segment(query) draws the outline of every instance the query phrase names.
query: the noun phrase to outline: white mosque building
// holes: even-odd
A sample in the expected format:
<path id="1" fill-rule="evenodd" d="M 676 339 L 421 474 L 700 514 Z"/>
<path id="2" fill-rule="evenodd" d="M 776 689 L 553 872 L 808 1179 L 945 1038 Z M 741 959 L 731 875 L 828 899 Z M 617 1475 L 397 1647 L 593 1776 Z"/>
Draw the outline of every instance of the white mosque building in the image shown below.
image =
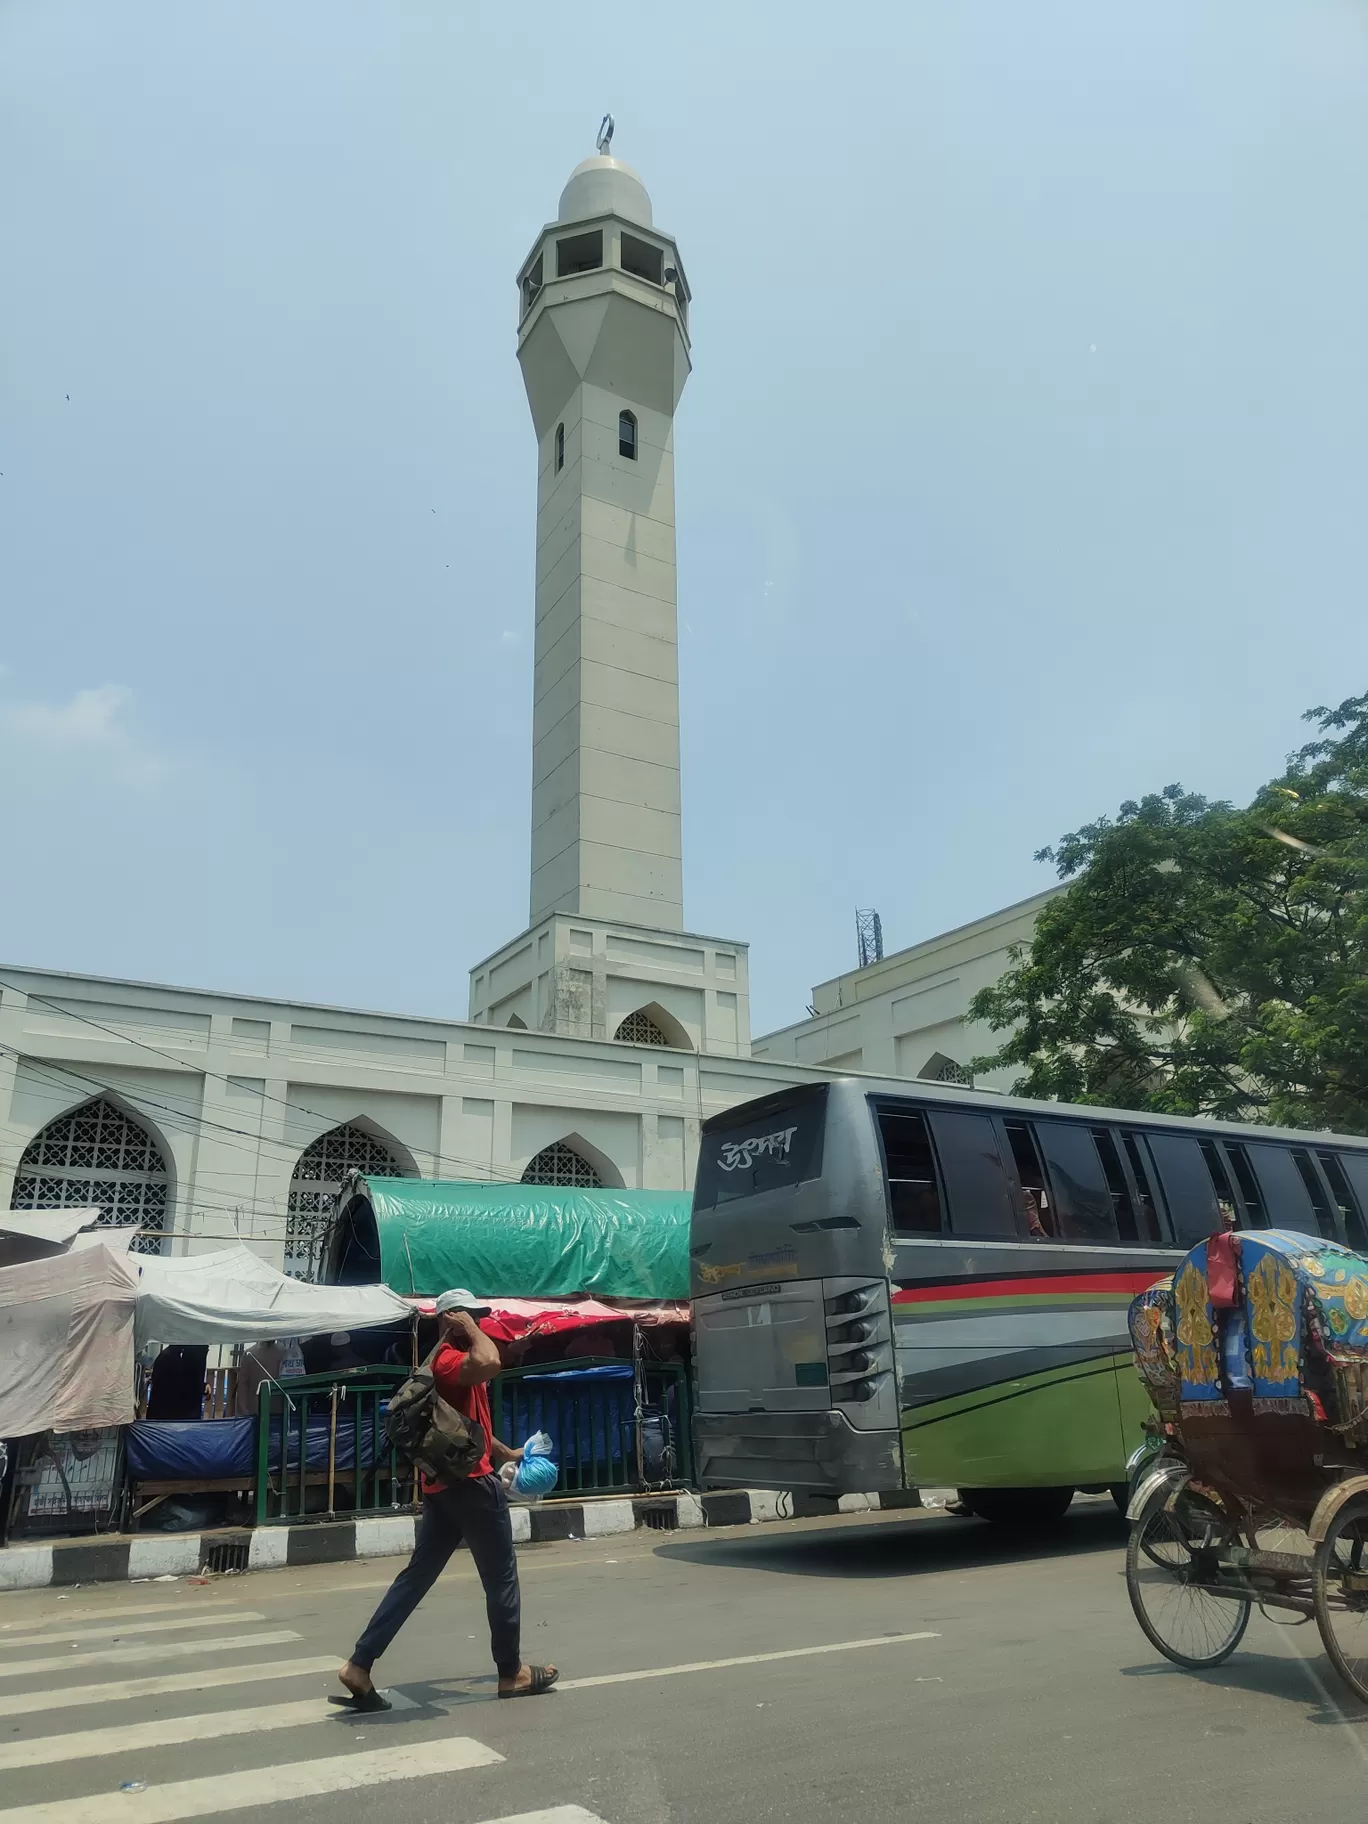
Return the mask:
<path id="1" fill-rule="evenodd" d="M 1027 938 L 1044 895 L 814 988 L 813 1018 L 752 1041 L 745 942 L 685 931 L 681 847 L 673 419 L 690 370 L 689 290 L 676 242 L 655 226 L 648 192 L 632 169 L 604 153 L 577 166 L 520 272 L 518 349 L 538 450 L 530 925 L 471 971 L 468 1021 L 428 1019 L 0 965 L 0 1208 L 99 1205 L 110 1223 L 144 1226 L 144 1246 L 187 1251 L 239 1236 L 294 1271 L 308 1272 L 316 1219 L 347 1172 L 679 1190 L 691 1182 L 700 1122 L 715 1111 L 800 1079 L 848 1073 L 954 1078 L 988 1037 L 965 1030 L 964 1010 L 973 991 L 1002 972 L 1010 945 Z"/>

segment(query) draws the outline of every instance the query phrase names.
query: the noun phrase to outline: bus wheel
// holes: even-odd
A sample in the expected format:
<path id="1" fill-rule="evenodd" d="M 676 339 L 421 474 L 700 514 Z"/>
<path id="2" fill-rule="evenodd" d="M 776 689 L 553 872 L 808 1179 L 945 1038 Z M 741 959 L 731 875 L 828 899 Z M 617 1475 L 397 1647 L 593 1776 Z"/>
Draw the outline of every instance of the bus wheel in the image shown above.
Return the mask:
<path id="1" fill-rule="evenodd" d="M 1130 1496 L 1130 1485 L 1125 1482 L 1111 1485 L 1109 1492 L 1119 1514 L 1123 1517 L 1127 1514 Z"/>
<path id="2" fill-rule="evenodd" d="M 1053 1525 L 1062 1519 L 1073 1499 L 1073 1487 L 1036 1488 L 960 1489 L 960 1498 L 973 1512 L 991 1524 L 1033 1529 Z"/>

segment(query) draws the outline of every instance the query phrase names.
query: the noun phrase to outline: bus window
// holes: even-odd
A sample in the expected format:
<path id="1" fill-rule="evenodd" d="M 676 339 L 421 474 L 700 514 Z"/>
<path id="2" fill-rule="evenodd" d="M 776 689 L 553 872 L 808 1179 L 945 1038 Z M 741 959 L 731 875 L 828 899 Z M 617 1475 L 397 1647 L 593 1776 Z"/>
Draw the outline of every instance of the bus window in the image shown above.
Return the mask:
<path id="1" fill-rule="evenodd" d="M 1125 1132 L 1121 1136 L 1139 1204 L 1139 1240 L 1152 1245 L 1162 1245 L 1163 1233 L 1153 1182 L 1153 1166 L 1147 1162 L 1141 1137 L 1132 1132 Z"/>
<path id="2" fill-rule="evenodd" d="M 1349 1245 L 1359 1252 L 1368 1247 L 1368 1238 L 1362 1213 L 1351 1189 L 1339 1157 L 1332 1152 L 1322 1151 L 1317 1156 L 1339 1211 Z"/>
<path id="3" fill-rule="evenodd" d="M 1318 1225 L 1304 1182 L 1293 1161 L 1291 1150 L 1285 1146 L 1269 1143 L 1249 1143 L 1248 1150 L 1270 1219 L 1271 1226 L 1306 1233 L 1318 1233 Z"/>
<path id="4" fill-rule="evenodd" d="M 883 1147 L 891 1227 L 895 1235 L 939 1235 L 942 1231 L 941 1204 L 930 1138 L 922 1112 L 908 1108 L 884 1107 L 877 1110 L 878 1127 Z"/>
<path id="5" fill-rule="evenodd" d="M 1139 1229 L 1130 1191 L 1117 1149 L 1115 1137 L 1109 1129 L 1099 1128 L 1091 1131 L 1102 1166 L 1112 1204 L 1117 1231 L 1122 1241 L 1133 1242 L 1139 1239 Z"/>
<path id="6" fill-rule="evenodd" d="M 1364 1239 L 1354 1243 L 1368 1253 L 1368 1235 L 1364 1235 L 1364 1229 L 1368 1228 L 1368 1153 L 1337 1153 L 1335 1157 L 1353 1192 L 1353 1199 L 1359 1208 L 1364 1225 L 1359 1231 Z"/>
<path id="7" fill-rule="evenodd" d="M 1304 1185 L 1314 1211 L 1319 1232 L 1325 1239 L 1338 1239 L 1337 1228 L 1326 1191 L 1309 1153 L 1303 1148 L 1292 1149 L 1292 1158 Z"/>
<path id="8" fill-rule="evenodd" d="M 1195 1138 L 1177 1134 L 1149 1132 L 1146 1136 L 1149 1151 L 1155 1162 L 1168 1207 L 1175 1242 L 1186 1250 L 1221 1229 L 1221 1219 L 1210 1175 Z"/>
<path id="9" fill-rule="evenodd" d="M 694 1199 L 694 1209 L 712 1209 L 730 1201 L 790 1187 L 822 1174 L 827 1084 L 810 1089 L 788 1092 L 743 1106 L 734 1118 L 710 1121 L 701 1138 Z"/>
<path id="10" fill-rule="evenodd" d="M 1244 1227 L 1269 1227 L 1267 1212 L 1244 1144 L 1227 1140 L 1224 1144 L 1225 1153 L 1233 1172 L 1244 1205 L 1245 1219 Z"/>
<path id="11" fill-rule="evenodd" d="M 1233 1230 L 1239 1226 L 1235 1195 L 1220 1147 L 1213 1140 L 1201 1139 L 1198 1143 L 1212 1180 L 1223 1227 Z"/>
<path id="12" fill-rule="evenodd" d="M 1038 1150 L 1029 1125 L 1022 1121 L 1005 1121 L 1004 1126 L 1011 1147 L 1025 1206 L 1027 1234 L 1034 1240 L 1051 1239 L 1055 1233 L 1054 1212 Z"/>
<path id="13" fill-rule="evenodd" d="M 1057 1238 L 1063 1241 L 1115 1246 L 1120 1240 L 1112 1199 L 1093 1137 L 1088 1129 L 1075 1123 L 1038 1120 L 1033 1125 L 1054 1193 Z"/>
<path id="14" fill-rule="evenodd" d="M 1019 1233 L 1010 1175 L 999 1150 L 995 1121 L 990 1115 L 937 1109 L 929 1113 L 945 1189 L 949 1231 L 955 1235 L 1016 1239 Z"/>

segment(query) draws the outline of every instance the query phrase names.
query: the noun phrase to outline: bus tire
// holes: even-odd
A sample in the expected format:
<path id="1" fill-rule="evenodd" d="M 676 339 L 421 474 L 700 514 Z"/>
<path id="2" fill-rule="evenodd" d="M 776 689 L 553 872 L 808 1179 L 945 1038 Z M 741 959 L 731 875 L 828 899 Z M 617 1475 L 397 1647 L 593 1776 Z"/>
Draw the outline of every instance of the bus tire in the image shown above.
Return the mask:
<path id="1" fill-rule="evenodd" d="M 966 1489 L 959 1490 L 960 1499 L 973 1512 L 991 1524 L 1026 1529 L 1043 1528 L 1057 1524 L 1064 1516 L 1073 1498 L 1074 1488 L 1070 1487 Z"/>

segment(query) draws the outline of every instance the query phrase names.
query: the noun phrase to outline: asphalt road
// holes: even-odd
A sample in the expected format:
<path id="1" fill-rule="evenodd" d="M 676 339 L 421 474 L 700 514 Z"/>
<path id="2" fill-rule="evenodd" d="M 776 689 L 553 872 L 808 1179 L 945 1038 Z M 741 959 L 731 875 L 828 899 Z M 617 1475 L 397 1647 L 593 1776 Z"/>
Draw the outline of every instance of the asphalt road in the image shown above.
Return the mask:
<path id="1" fill-rule="evenodd" d="M 1368 1718 L 1338 1689 L 1313 1628 L 1282 1629 L 1256 1616 L 1237 1656 L 1213 1674 L 1187 1674 L 1156 1658 L 1130 1616 L 1122 1575 L 1123 1528 L 1106 1502 L 1078 1502 L 1050 1545 L 1001 1538 L 981 1523 L 924 1514 L 867 1516 L 523 1549 L 524 1656 L 561 1665 L 565 1684 L 548 1698 L 494 1702 L 481 1597 L 468 1560 L 459 1558 L 375 1672 L 407 1707 L 363 1719 L 327 1707 L 332 1675 L 399 1561 L 386 1560 L 218 1578 L 0 1596 L 0 1824 L 170 1824 L 183 1818 L 264 1813 L 284 1824 L 476 1824 L 533 1814 L 540 1824 L 712 1824 L 771 1819 L 1049 1821 L 1280 1824 L 1299 1816 L 1361 1817 L 1368 1774 Z"/>

